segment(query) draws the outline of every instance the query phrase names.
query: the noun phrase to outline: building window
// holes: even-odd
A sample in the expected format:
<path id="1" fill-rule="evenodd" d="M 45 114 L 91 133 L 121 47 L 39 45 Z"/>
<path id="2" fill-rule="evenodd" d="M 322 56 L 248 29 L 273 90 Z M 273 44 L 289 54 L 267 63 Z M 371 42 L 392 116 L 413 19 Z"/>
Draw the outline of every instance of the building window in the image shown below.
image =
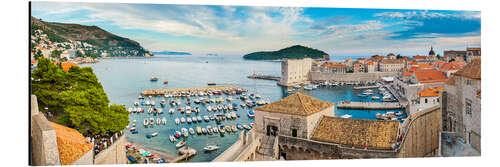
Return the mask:
<path id="1" fill-rule="evenodd" d="M 472 110 L 471 112 L 472 108 L 471 105 L 471 101 L 469 100 L 465 100 L 467 101 L 466 104 L 466 114 L 470 116 L 472 116 Z"/>
<path id="2" fill-rule="evenodd" d="M 292 129 L 292 137 L 297 137 L 297 129 Z"/>
<path id="3" fill-rule="evenodd" d="M 468 80 L 466 81 L 467 85 L 471 85 L 471 80 Z"/>
<path id="4" fill-rule="evenodd" d="M 428 99 L 426 97 L 425 99 L 425 103 L 428 103 Z"/>

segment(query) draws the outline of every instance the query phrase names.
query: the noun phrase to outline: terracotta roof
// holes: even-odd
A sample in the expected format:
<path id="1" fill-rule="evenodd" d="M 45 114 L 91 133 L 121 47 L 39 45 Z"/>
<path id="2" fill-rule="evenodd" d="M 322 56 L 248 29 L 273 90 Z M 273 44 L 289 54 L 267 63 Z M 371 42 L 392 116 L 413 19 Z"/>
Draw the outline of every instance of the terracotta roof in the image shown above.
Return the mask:
<path id="1" fill-rule="evenodd" d="M 415 73 L 414 74 L 418 81 L 423 84 L 430 83 L 435 83 L 444 82 L 448 79 L 447 78 L 441 71 L 435 70 L 421 70 L 419 71 L 415 71 Z"/>
<path id="2" fill-rule="evenodd" d="M 417 62 L 411 62 L 409 63 L 407 64 L 409 65 L 417 65 Z"/>
<path id="3" fill-rule="evenodd" d="M 479 51 L 482 49 L 480 48 L 467 48 L 467 51 Z"/>
<path id="4" fill-rule="evenodd" d="M 401 64 L 402 62 L 400 60 L 394 59 L 385 59 L 381 61 L 380 64 Z"/>
<path id="5" fill-rule="evenodd" d="M 412 59 L 427 59 L 427 56 L 423 56 L 417 55 L 412 57 L 414 58 Z"/>
<path id="6" fill-rule="evenodd" d="M 444 63 L 440 68 L 440 70 L 447 71 L 455 70 L 459 70 L 463 68 L 465 66 L 465 62 L 458 62 L 454 61 L 452 62 Z"/>
<path id="7" fill-rule="evenodd" d="M 69 71 L 70 68 L 74 66 L 77 66 L 77 64 L 72 62 L 62 62 L 61 65 L 63 69 L 63 70 L 68 71 Z"/>
<path id="8" fill-rule="evenodd" d="M 35 64 L 39 62 L 36 60 L 31 60 L 31 64 Z"/>
<path id="9" fill-rule="evenodd" d="M 450 85 L 455 85 L 455 77 L 453 74 L 445 83 L 445 84 Z"/>
<path id="10" fill-rule="evenodd" d="M 481 59 L 476 59 L 471 62 L 472 63 L 467 64 L 464 68 L 456 72 L 455 75 L 460 76 L 462 76 L 473 79 L 481 79 Z"/>
<path id="11" fill-rule="evenodd" d="M 418 64 L 418 67 L 422 69 L 426 68 L 430 68 L 430 69 L 434 68 L 434 66 L 427 64 Z"/>
<path id="12" fill-rule="evenodd" d="M 408 70 L 411 72 L 419 71 L 421 69 L 419 67 L 415 66 L 412 67 Z"/>
<path id="13" fill-rule="evenodd" d="M 404 72 L 400 75 L 403 76 L 408 77 L 413 75 L 413 72 L 407 71 L 409 72 Z"/>
<path id="14" fill-rule="evenodd" d="M 418 91 L 419 96 L 422 97 L 433 97 L 440 96 L 440 92 L 445 88 L 443 87 L 428 87 L 430 88 L 426 88 L 420 91 Z"/>
<path id="15" fill-rule="evenodd" d="M 327 142 L 360 147 L 364 147 L 380 149 L 392 149 L 392 144 L 396 142 L 397 134 L 399 125 L 399 121 L 375 120 L 356 119 L 334 118 L 336 117 L 323 116 L 320 122 L 317 126 L 311 139 L 313 140 Z"/>
<path id="16" fill-rule="evenodd" d="M 310 96 L 299 93 L 295 93 L 273 103 L 261 106 L 255 108 L 255 110 L 261 111 L 281 113 L 288 114 L 306 116 L 308 116 L 321 111 L 330 107 L 334 106 L 334 103 L 327 102 L 314 98 Z"/>
<path id="17" fill-rule="evenodd" d="M 56 130 L 57 145 L 62 166 L 63 165 L 70 165 L 92 149 L 92 144 L 87 141 L 83 135 L 76 130 L 71 128 L 66 127 L 50 121 L 51 126 Z"/>

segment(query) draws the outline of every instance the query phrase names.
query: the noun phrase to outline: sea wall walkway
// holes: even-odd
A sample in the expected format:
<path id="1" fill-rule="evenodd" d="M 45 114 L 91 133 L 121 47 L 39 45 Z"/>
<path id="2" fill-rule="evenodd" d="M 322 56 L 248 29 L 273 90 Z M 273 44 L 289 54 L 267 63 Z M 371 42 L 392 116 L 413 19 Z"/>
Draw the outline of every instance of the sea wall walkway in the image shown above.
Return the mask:
<path id="1" fill-rule="evenodd" d="M 216 90 L 233 89 L 237 89 L 238 87 L 234 85 L 226 85 L 222 86 L 210 86 L 194 88 L 170 88 L 154 89 L 146 90 L 140 93 L 144 96 L 153 95 L 162 95 L 170 93 L 185 92 L 192 92 L 205 91 Z"/>
<path id="2" fill-rule="evenodd" d="M 343 101 L 337 104 L 337 108 L 350 109 L 401 109 L 405 107 L 404 105 L 397 102 L 381 102 L 383 103 L 377 102 L 349 102 Z"/>

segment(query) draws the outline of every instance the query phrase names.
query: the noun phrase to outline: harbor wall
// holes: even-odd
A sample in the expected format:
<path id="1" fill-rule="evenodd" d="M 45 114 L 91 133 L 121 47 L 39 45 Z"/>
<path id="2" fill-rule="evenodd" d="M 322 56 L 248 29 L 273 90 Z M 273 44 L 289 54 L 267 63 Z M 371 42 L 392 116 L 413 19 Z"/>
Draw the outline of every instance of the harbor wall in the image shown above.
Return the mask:
<path id="1" fill-rule="evenodd" d="M 109 147 L 102 152 L 95 156 L 94 160 L 94 164 L 126 164 L 127 162 L 126 154 L 124 149 L 126 142 L 125 135 L 122 135 Z"/>
<path id="2" fill-rule="evenodd" d="M 317 71 L 312 71 L 314 72 L 310 72 L 312 81 L 323 81 L 344 82 L 366 82 L 370 81 L 371 82 L 379 80 L 383 77 L 395 77 L 397 74 L 397 72 L 383 72 L 363 73 L 325 73 Z"/>
<path id="3" fill-rule="evenodd" d="M 282 135 L 279 135 L 279 145 L 281 156 L 287 160 L 308 160 L 331 159 L 349 159 L 372 158 L 393 158 L 397 156 L 397 150 L 377 150 L 356 148 L 352 147 L 348 147 L 337 144 L 317 141 Z"/>
<path id="4" fill-rule="evenodd" d="M 31 108 L 30 112 L 31 118 L 31 125 L 30 129 L 31 133 L 30 137 L 31 139 L 31 160 L 30 165 L 40 166 L 57 165 L 61 165 L 57 143 L 56 134 L 55 130 L 50 124 L 43 114 L 39 112 L 39 110 L 36 96 L 31 94 Z"/>
<path id="5" fill-rule="evenodd" d="M 411 121 L 406 123 L 402 130 L 403 137 L 398 155 L 398 157 L 428 157 L 437 156 L 439 153 L 440 133 L 441 129 L 441 109 L 440 105 L 436 105 L 436 106 L 428 108 L 411 115 L 406 119 Z"/>
<path id="6" fill-rule="evenodd" d="M 397 102 L 381 102 L 383 103 L 375 102 L 340 102 L 342 103 L 338 103 L 337 108 L 354 109 L 397 109 L 401 109 L 405 107 L 404 105 Z"/>
<path id="7" fill-rule="evenodd" d="M 255 154 L 261 144 L 262 139 L 261 135 L 254 133 L 256 132 L 252 129 L 246 133 L 244 131 L 239 134 L 239 136 L 238 140 L 221 154 L 215 158 L 212 162 L 223 162 L 244 161 L 251 161 L 255 160 Z"/>

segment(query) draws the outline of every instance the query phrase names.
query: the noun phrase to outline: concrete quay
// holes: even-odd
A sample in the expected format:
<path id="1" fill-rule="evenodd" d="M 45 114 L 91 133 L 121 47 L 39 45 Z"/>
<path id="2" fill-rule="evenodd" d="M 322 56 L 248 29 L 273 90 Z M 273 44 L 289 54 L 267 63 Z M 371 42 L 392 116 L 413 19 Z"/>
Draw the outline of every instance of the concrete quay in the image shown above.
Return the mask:
<path id="1" fill-rule="evenodd" d="M 381 102 L 383 103 L 377 102 L 349 102 L 343 101 L 337 104 L 337 108 L 350 109 L 393 109 L 401 109 L 405 107 L 406 106 L 397 102 Z"/>

